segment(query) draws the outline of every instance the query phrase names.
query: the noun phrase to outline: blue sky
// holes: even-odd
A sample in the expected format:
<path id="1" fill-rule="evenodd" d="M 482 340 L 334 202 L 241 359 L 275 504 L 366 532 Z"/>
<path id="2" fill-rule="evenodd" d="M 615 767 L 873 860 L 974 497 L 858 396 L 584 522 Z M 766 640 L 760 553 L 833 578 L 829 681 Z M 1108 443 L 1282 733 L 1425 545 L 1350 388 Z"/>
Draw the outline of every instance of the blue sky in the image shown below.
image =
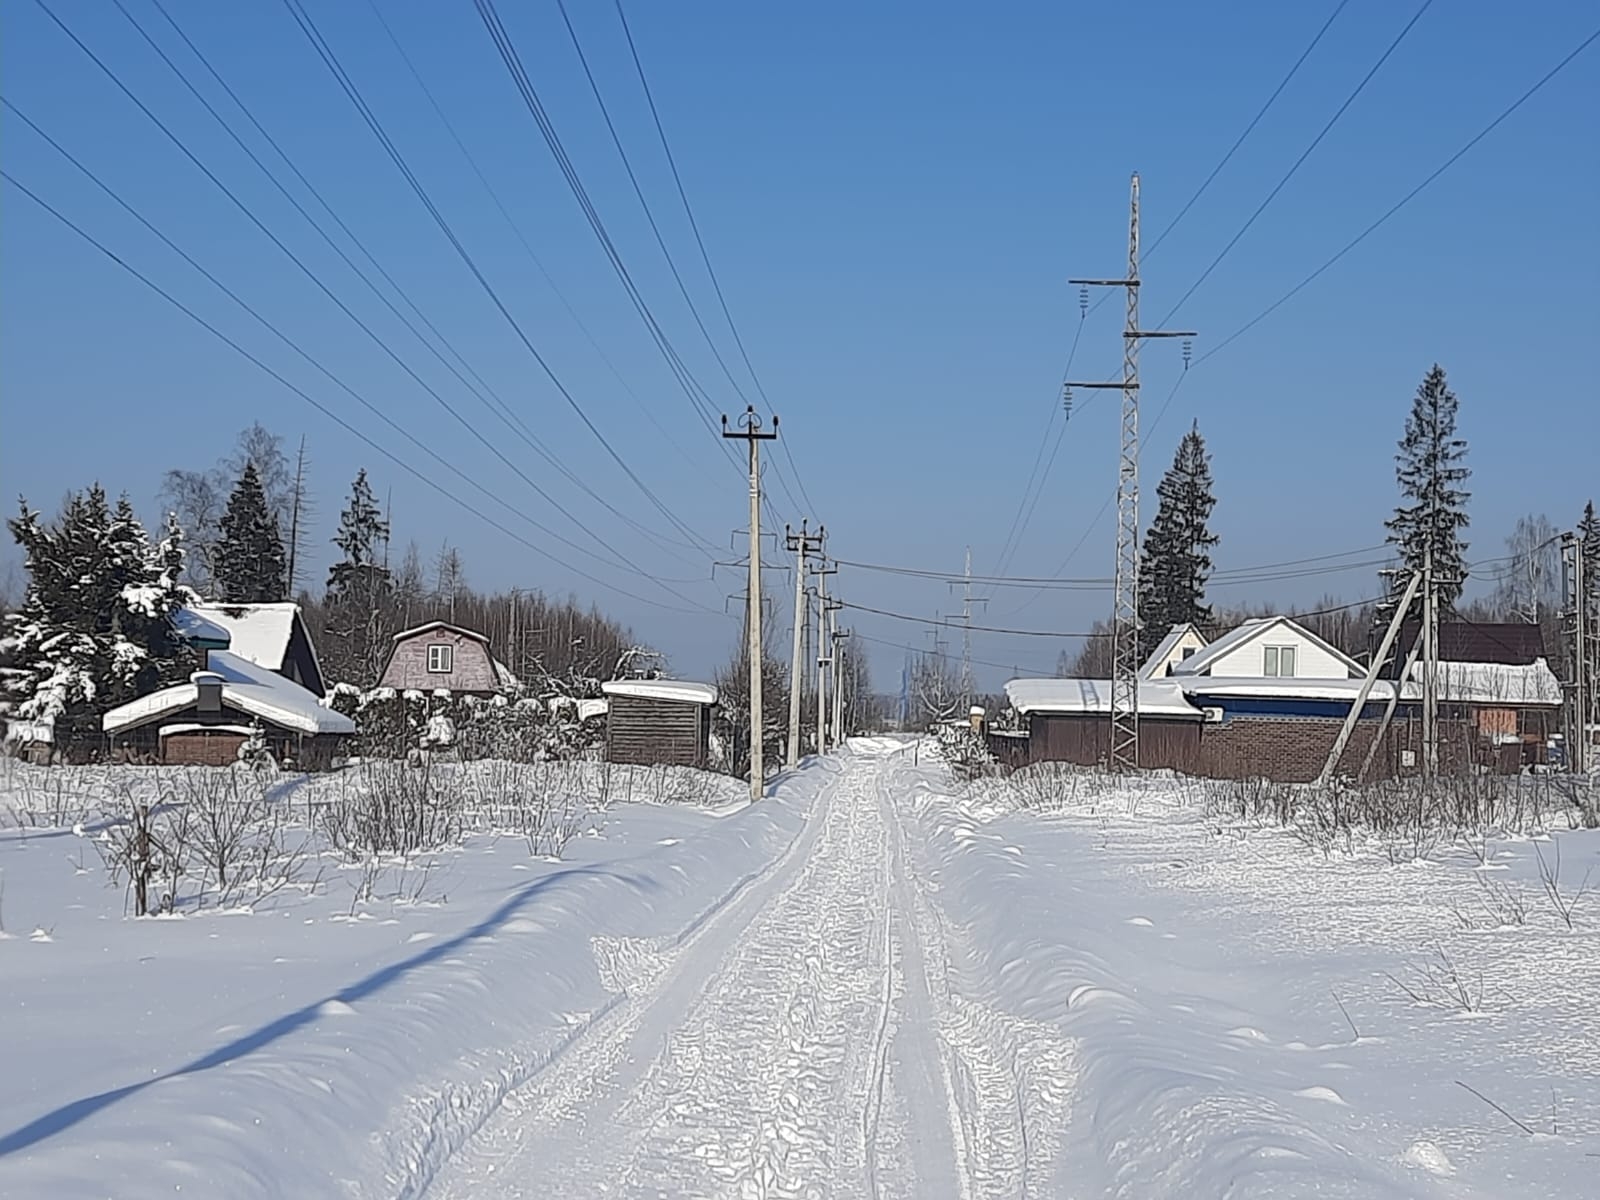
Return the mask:
<path id="1" fill-rule="evenodd" d="M 392 504 L 397 543 L 457 544 L 474 586 L 533 586 L 592 599 L 668 651 L 682 674 L 705 674 L 732 649 L 739 572 L 718 567 L 746 519 L 744 483 L 646 335 L 470 2 L 383 2 L 383 14 L 561 292 L 553 292 L 441 124 L 365 1 L 307 0 L 312 20 L 518 323 L 627 466 L 704 545 L 688 547 L 555 390 L 400 177 L 284 6 L 162 1 L 179 25 L 428 319 L 554 455 L 652 539 L 571 486 L 423 349 L 222 132 L 112 3 L 49 1 L 60 17 L 403 360 L 599 538 L 578 529 L 453 420 L 286 259 L 30 0 L 11 0 L 0 45 L 5 96 L 345 383 L 491 495 L 475 494 L 261 329 L 6 112 L 0 165 L 328 408 L 570 566 L 561 566 L 438 496 L 163 302 L 7 185 L 0 214 L 0 486 L 50 510 L 64 491 L 98 478 L 154 516 L 162 470 L 210 465 L 252 419 L 309 444 L 324 548 L 352 474 L 364 465 Z M 1127 176 L 1142 173 L 1146 246 L 1168 225 L 1334 10 L 1335 4 L 640 4 L 625 7 L 697 217 L 745 345 L 837 556 L 956 572 L 969 544 L 979 573 L 995 570 L 1078 333 L 1074 376 L 1107 379 L 1120 369 L 1120 300 L 1105 303 L 1082 326 L 1072 276 L 1117 276 L 1125 262 Z M 1178 437 L 1197 418 L 1214 456 L 1222 570 L 1377 546 L 1395 499 L 1392 454 L 1414 387 L 1435 360 L 1450 373 L 1474 470 L 1470 559 L 1496 556 L 1517 515 L 1541 511 L 1565 525 L 1600 487 L 1600 409 L 1592 380 L 1600 255 L 1595 223 L 1598 42 L 1392 220 L 1280 310 L 1188 374 L 1173 343 L 1145 352 L 1146 520 Z M 1433 4 L 1272 204 L 1172 320 L 1198 330 L 1196 358 L 1265 308 L 1378 217 L 1595 30 L 1590 2 Z M 1144 266 L 1144 322 L 1160 320 L 1214 258 L 1417 10 L 1415 5 L 1350 0 L 1248 141 Z M 716 412 L 744 407 L 698 332 L 645 222 L 552 0 L 500 6 L 523 63 L 634 281 Z M 1108 576 L 1116 447 L 1116 396 L 1082 394 L 1010 573 L 1065 573 Z M 611 3 L 569 2 L 569 12 L 668 245 L 735 380 L 761 408 L 700 263 Z M 988 624 L 1074 632 L 1110 611 L 1107 593 L 986 588 Z M 358 262 L 362 261 L 191 56 L 150 0 L 123 3 Z M 847 600 L 926 617 L 959 604 L 941 581 L 846 569 L 836 583 Z M 1288 602 L 1372 594 L 1370 568 L 1213 592 L 1214 601 Z M 926 628 L 858 612 L 884 687 L 898 678 L 899 644 L 928 645 Z M 1047 671 L 1064 642 L 978 634 L 973 653 L 986 662 Z M 564 548 L 511 512 L 524 513 L 610 562 Z M 768 472 L 776 512 L 796 522 L 803 512 Z"/>

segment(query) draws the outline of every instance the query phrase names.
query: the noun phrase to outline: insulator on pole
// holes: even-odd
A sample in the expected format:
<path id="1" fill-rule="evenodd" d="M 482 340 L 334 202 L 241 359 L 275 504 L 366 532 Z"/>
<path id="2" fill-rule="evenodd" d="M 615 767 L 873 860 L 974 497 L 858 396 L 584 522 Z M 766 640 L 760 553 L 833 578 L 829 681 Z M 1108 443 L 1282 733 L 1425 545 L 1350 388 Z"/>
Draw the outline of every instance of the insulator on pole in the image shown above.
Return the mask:
<path id="1" fill-rule="evenodd" d="M 1192 339 L 1185 338 L 1182 343 L 1182 353 L 1185 371 L 1189 369 L 1192 359 Z"/>
<path id="2" fill-rule="evenodd" d="M 1081 317 L 1086 318 L 1088 309 L 1088 290 L 1087 286 L 1080 286 L 1079 293 L 1079 301 Z"/>
<path id="3" fill-rule="evenodd" d="M 1073 410 L 1073 399 L 1071 385 L 1063 385 L 1063 405 L 1066 418 L 1069 421 Z"/>

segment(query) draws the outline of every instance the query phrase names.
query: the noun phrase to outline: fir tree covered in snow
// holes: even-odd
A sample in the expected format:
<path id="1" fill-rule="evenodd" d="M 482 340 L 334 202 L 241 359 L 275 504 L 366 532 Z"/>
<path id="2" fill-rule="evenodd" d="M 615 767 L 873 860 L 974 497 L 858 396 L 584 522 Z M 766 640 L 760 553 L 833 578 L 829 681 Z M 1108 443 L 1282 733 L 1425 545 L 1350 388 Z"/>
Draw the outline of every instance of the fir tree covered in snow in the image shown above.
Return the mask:
<path id="1" fill-rule="evenodd" d="M 385 560 L 389 531 L 363 468 L 354 481 L 333 542 L 343 555 L 330 569 L 326 595 L 327 623 L 324 662 L 333 680 L 367 686 L 376 680 L 387 648 L 392 578 Z"/>
<path id="2" fill-rule="evenodd" d="M 230 496 L 220 524 L 221 538 L 215 553 L 213 580 L 219 599 L 235 603 L 277 602 L 286 598 L 285 554 L 277 517 L 269 506 L 254 463 L 247 461 Z"/>
<path id="3" fill-rule="evenodd" d="M 1407 585 L 1411 573 L 1422 569 L 1430 546 L 1437 593 L 1442 604 L 1451 605 L 1459 598 L 1465 582 L 1465 543 L 1462 534 L 1470 521 L 1465 506 L 1471 494 L 1461 488 L 1471 473 L 1464 463 L 1468 443 L 1457 436 L 1458 399 L 1448 386 L 1443 368 L 1435 364 L 1417 390 L 1397 453 L 1397 479 L 1403 500 L 1387 523 L 1389 542 L 1397 547 L 1403 569 L 1388 572 L 1392 604 Z"/>
<path id="4" fill-rule="evenodd" d="M 17 717 L 54 722 L 57 744 L 98 737 L 100 715 L 111 707 L 176 680 L 189 669 L 170 617 L 190 596 L 177 581 L 183 565 L 180 529 L 171 521 L 162 542 L 153 548 L 125 496 L 112 508 L 99 484 L 69 497 L 59 518 L 49 524 L 23 501 L 20 514 L 7 524 L 25 553 L 29 581 L 23 605 L 7 622 L 6 650 L 15 670 L 9 677 L 10 698 Z"/>
<path id="5" fill-rule="evenodd" d="M 1210 550 L 1219 542 L 1208 526 L 1215 503 L 1209 455 L 1196 425 L 1181 440 L 1171 467 L 1157 486 L 1158 510 L 1143 545 L 1139 581 L 1142 655 L 1148 655 L 1175 624 L 1209 622 L 1212 610 L 1205 602 L 1206 587 L 1212 568 Z"/>

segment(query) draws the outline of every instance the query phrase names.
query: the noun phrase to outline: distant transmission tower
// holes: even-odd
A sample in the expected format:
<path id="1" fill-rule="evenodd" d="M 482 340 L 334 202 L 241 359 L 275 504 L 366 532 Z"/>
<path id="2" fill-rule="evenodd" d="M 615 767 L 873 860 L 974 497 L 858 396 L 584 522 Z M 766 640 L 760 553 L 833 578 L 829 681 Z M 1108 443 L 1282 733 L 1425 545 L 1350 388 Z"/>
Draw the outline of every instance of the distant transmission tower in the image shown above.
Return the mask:
<path id="1" fill-rule="evenodd" d="M 1118 280 L 1091 279 L 1068 281 L 1079 286 L 1123 287 L 1126 292 L 1126 315 L 1124 335 L 1123 378 L 1120 384 L 1101 382 L 1068 382 L 1067 389 L 1122 388 L 1123 399 L 1118 472 L 1112 687 L 1111 694 L 1110 764 L 1114 770 L 1130 770 L 1138 767 L 1138 688 L 1139 650 L 1138 569 L 1139 347 L 1144 338 L 1195 337 L 1193 332 L 1140 330 L 1139 325 L 1139 176 L 1134 172 L 1131 182 L 1128 267 L 1126 278 Z"/>

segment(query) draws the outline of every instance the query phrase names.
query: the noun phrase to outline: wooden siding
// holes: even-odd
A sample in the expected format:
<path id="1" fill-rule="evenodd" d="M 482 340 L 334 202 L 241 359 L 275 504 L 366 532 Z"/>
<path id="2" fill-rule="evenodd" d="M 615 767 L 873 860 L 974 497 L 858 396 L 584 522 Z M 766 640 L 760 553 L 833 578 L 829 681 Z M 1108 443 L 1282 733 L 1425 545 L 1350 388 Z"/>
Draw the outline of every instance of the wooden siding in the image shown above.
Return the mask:
<path id="1" fill-rule="evenodd" d="M 245 738 L 235 732 L 193 730 L 160 738 L 161 728 L 176 725 L 260 726 L 269 752 L 280 765 L 292 765 L 299 770 L 327 770 L 343 749 L 346 739 L 341 735 L 310 735 L 275 725 L 224 704 L 219 711 L 203 712 L 195 704 L 111 735 L 112 761 L 149 764 L 159 762 L 176 764 L 225 765 L 236 760 L 238 747 Z M 231 739 L 231 749 L 224 755 L 220 747 Z"/>
<path id="2" fill-rule="evenodd" d="M 1030 719 L 1030 761 L 1061 761 L 1086 766 L 1096 766 L 1109 759 L 1110 721 L 1106 714 L 1077 715 L 1036 713 Z M 1167 768 L 1188 773 L 1198 773 L 1201 724 L 1196 721 L 1143 718 L 1139 722 L 1141 766 L 1152 769 Z"/>
<path id="3" fill-rule="evenodd" d="M 475 637 L 447 628 L 432 628 L 419 631 L 397 642 L 378 686 L 427 692 L 443 688 L 454 692 L 492 694 L 500 692 L 499 680 L 488 647 Z M 452 646 L 452 671 L 442 673 L 428 672 L 428 646 L 447 645 Z"/>
<path id="4" fill-rule="evenodd" d="M 711 706 L 688 702 L 614 695 L 609 698 L 607 734 L 607 759 L 612 762 L 645 765 L 662 764 L 703 767 L 708 757 Z"/>
<path id="5" fill-rule="evenodd" d="M 1263 631 L 1219 658 L 1209 668 L 1207 673 L 1215 678 L 1236 677 L 1253 678 L 1265 676 L 1264 652 L 1267 647 L 1294 647 L 1296 660 L 1293 676 L 1297 678 L 1315 678 L 1342 679 L 1350 677 L 1348 665 L 1293 627 L 1277 626 Z"/>

